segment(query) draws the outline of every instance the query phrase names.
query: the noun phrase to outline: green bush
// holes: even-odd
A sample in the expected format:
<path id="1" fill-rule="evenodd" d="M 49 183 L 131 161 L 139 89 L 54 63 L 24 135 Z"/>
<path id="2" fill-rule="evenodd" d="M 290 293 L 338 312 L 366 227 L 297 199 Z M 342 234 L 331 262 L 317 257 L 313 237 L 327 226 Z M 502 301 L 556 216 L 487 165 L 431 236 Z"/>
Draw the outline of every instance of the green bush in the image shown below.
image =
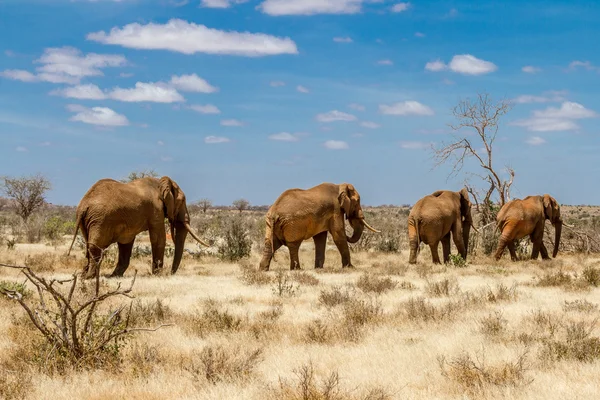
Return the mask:
<path id="1" fill-rule="evenodd" d="M 218 246 L 218 253 L 222 259 L 230 261 L 237 261 L 250 255 L 252 244 L 252 242 L 248 235 L 246 227 L 242 218 L 238 217 L 231 220 L 225 230 L 224 235 L 224 242 Z"/>

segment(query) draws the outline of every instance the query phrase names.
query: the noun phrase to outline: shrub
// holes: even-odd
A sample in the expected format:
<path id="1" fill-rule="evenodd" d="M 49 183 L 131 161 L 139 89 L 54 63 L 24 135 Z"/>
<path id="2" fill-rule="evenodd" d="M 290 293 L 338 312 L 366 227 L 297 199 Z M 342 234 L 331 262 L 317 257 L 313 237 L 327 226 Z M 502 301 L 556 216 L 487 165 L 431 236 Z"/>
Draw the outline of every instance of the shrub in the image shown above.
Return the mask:
<path id="1" fill-rule="evenodd" d="M 595 323 L 588 324 L 582 321 L 578 322 L 570 322 L 565 327 L 565 338 L 562 340 L 545 340 L 541 355 L 542 359 L 547 361 L 574 360 L 584 362 L 592 362 L 600 358 L 600 338 L 591 336 Z"/>
<path id="2" fill-rule="evenodd" d="M 298 293 L 299 285 L 294 284 L 289 274 L 282 271 L 277 271 L 277 272 L 272 289 L 273 294 L 279 297 L 292 297 Z"/>
<path id="3" fill-rule="evenodd" d="M 152 301 L 145 301 L 137 300 L 133 302 L 130 312 L 130 321 L 134 326 L 142 323 L 147 324 L 160 322 L 164 322 L 173 316 L 173 312 L 169 306 L 165 305 L 163 301 L 159 299 Z"/>
<path id="4" fill-rule="evenodd" d="M 252 241 L 249 239 L 243 219 L 239 217 L 231 220 L 225 230 L 224 242 L 218 246 L 218 253 L 222 259 L 230 261 L 237 261 L 250 255 L 252 245 Z"/>
<path id="5" fill-rule="evenodd" d="M 360 289 L 365 292 L 372 292 L 377 294 L 381 294 L 385 292 L 394 289 L 398 283 L 388 277 L 384 278 L 379 278 L 365 273 L 357 280 L 356 286 Z"/>
<path id="6" fill-rule="evenodd" d="M 502 313 L 497 311 L 493 314 L 489 314 L 488 316 L 484 317 L 479 320 L 480 332 L 486 336 L 496 337 L 505 332 L 507 323 L 508 321 L 503 317 Z"/>
<path id="7" fill-rule="evenodd" d="M 586 266 L 582 272 L 582 278 L 588 285 L 596 287 L 600 286 L 600 269 L 589 266 Z"/>
<path id="8" fill-rule="evenodd" d="M 449 257 L 451 264 L 458 268 L 462 268 L 466 267 L 466 260 L 459 254 L 450 254 L 450 257 Z"/>
<path id="9" fill-rule="evenodd" d="M 241 281 L 248 285 L 263 285 L 270 284 L 273 280 L 271 276 L 267 273 L 262 271 L 257 270 L 256 268 L 248 264 L 241 264 L 240 267 L 241 272 L 240 277 Z"/>
<path id="10" fill-rule="evenodd" d="M 598 305 L 590 302 L 584 299 L 582 300 L 564 301 L 563 306 L 563 311 L 567 312 L 574 311 L 588 313 L 592 313 L 598 311 Z"/>
<path id="11" fill-rule="evenodd" d="M 377 243 L 376 249 L 381 252 L 388 253 L 399 253 L 400 249 L 399 239 L 397 235 L 394 235 L 390 233 L 385 233 L 381 239 Z"/>
<path id="12" fill-rule="evenodd" d="M 312 286 L 317 286 L 320 282 L 318 278 L 317 278 L 311 274 L 306 272 L 293 272 L 292 275 L 292 279 L 298 283 L 303 285 Z"/>
<path id="13" fill-rule="evenodd" d="M 331 333 L 325 323 L 319 319 L 318 319 L 311 322 L 306 328 L 306 335 L 307 341 L 311 342 L 320 343 L 325 343 L 330 341 L 332 337 Z"/>
<path id="14" fill-rule="evenodd" d="M 319 303 L 327 308 L 331 308 L 336 306 L 350 301 L 354 294 L 352 290 L 347 287 L 343 290 L 341 286 L 334 286 L 328 289 L 321 290 L 319 297 Z"/>
<path id="15" fill-rule="evenodd" d="M 33 293 L 27 288 L 25 283 L 20 283 L 12 281 L 8 281 L 2 280 L 4 281 L 0 281 L 0 294 L 4 295 L 8 293 L 13 292 L 19 295 L 23 298 L 29 297 Z"/>
<path id="16" fill-rule="evenodd" d="M 426 289 L 427 293 L 432 296 L 438 297 L 445 296 L 450 296 L 455 294 L 459 292 L 458 283 L 457 285 L 456 281 L 447 278 L 436 282 L 428 282 Z"/>
<path id="17" fill-rule="evenodd" d="M 537 286 L 547 287 L 554 286 L 562 286 L 572 284 L 573 278 L 571 275 L 560 270 L 561 271 L 547 273 L 538 280 Z"/>
<path id="18" fill-rule="evenodd" d="M 218 302 L 211 299 L 209 299 L 204 302 L 203 311 L 198 311 L 190 317 L 187 322 L 187 329 L 203 338 L 212 332 L 219 332 L 236 331 L 242 328 L 243 321 L 241 317 L 232 314 L 227 310 L 222 310 Z"/>
<path id="19" fill-rule="evenodd" d="M 191 370 L 194 371 L 194 375 L 203 375 L 208 382 L 214 384 L 220 381 L 237 380 L 247 379 L 252 373 L 262 359 L 263 350 L 259 348 L 251 350 L 240 348 L 225 348 L 222 346 L 209 345 L 204 347 L 199 356 L 200 365 L 193 364 Z"/>

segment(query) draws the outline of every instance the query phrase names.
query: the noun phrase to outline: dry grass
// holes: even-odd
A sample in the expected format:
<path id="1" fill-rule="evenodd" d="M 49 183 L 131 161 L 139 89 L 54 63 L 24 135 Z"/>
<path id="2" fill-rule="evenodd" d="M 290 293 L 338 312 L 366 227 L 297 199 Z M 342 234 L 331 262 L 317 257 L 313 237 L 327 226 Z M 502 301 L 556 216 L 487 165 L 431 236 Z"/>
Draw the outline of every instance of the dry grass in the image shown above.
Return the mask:
<path id="1" fill-rule="evenodd" d="M 249 258 L 236 263 L 225 262 L 212 255 L 197 255 L 197 246 L 190 244 L 177 275 L 151 276 L 148 256 L 135 257 L 125 279 L 101 279 L 101 285 L 127 284 L 134 270 L 138 271 L 131 311 L 132 326 L 170 325 L 156 332 L 143 332 L 129 339 L 112 365 L 78 370 L 62 366 L 39 346 L 39 339 L 15 303 L 0 299 L 0 399 L 45 399 L 50 392 L 55 399 L 175 399 L 451 399 L 478 398 L 487 399 L 600 398 L 600 388 L 594 383 L 600 371 L 600 330 L 594 321 L 600 317 L 599 260 L 592 257 L 562 255 L 552 261 L 496 262 L 486 257 L 470 257 L 465 268 L 431 264 L 426 248 L 421 252 L 418 264 L 409 266 L 405 242 L 400 253 L 352 251 L 354 269 L 342 269 L 335 245 L 328 243 L 324 270 L 313 270 L 314 246 L 306 241 L 299 252 L 304 271 L 289 271 L 287 250 L 279 250 L 269 272 L 256 271 L 260 257 L 257 245 Z M 85 263 L 80 250 L 70 259 L 62 256 L 66 250 L 66 242 L 57 247 L 17 244 L 13 250 L 0 249 L 0 262 L 28 264 L 43 276 L 65 278 Z M 18 286 L 25 281 L 15 270 L 0 269 L 0 285 L 30 292 L 32 288 Z M 103 265 L 103 273 L 109 273 L 113 266 Z M 147 245 L 145 237 L 140 239 L 140 246 Z"/>

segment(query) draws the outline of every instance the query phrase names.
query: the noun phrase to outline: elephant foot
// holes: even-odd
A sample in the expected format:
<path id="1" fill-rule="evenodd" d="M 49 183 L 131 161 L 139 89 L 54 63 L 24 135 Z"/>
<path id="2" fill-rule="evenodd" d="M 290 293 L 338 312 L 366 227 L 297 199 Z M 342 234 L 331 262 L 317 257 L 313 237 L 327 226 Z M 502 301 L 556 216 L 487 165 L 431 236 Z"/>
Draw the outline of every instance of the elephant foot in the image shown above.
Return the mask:
<path id="1" fill-rule="evenodd" d="M 355 267 L 354 265 L 350 264 L 346 265 L 341 267 L 343 268 L 347 268 L 354 269 Z"/>

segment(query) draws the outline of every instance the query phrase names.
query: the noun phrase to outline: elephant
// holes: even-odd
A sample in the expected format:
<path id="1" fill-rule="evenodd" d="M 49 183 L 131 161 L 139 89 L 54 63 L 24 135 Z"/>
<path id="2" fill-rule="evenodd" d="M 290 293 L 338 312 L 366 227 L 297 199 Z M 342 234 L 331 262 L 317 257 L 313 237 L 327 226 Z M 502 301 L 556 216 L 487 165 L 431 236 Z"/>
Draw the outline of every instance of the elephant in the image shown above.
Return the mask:
<path id="1" fill-rule="evenodd" d="M 274 252 L 284 244 L 288 247 L 290 255 L 290 270 L 301 269 L 298 254 L 300 245 L 304 240 L 313 239 L 315 246 L 315 268 L 319 269 L 324 267 L 327 233 L 330 232 L 341 256 L 342 267 L 352 267 L 348 243 L 356 243 L 360 238 L 365 227 L 374 232 L 381 232 L 371 227 L 365 220 L 360 203 L 360 195 L 352 184 L 346 183 L 339 184 L 329 183 L 322 183 L 309 189 L 289 189 L 283 192 L 269 209 L 265 217 L 266 227 L 263 256 L 258 269 L 268 272 Z M 353 228 L 353 233 L 351 237 L 346 236 L 344 216 Z"/>
<path id="2" fill-rule="evenodd" d="M 210 246 L 197 237 L 190 226 L 190 220 L 185 195 L 177 183 L 167 176 L 159 178 L 145 177 L 125 183 L 110 179 L 99 179 L 85 194 L 78 205 L 75 233 L 68 254 L 71 250 L 79 229 L 80 228 L 86 244 L 86 256 L 88 261 L 83 272 L 85 280 L 98 276 L 102 252 L 113 243 L 118 243 L 118 262 L 110 277 L 121 277 L 128 268 L 136 235 L 144 231 L 149 231 L 152 253 L 152 274 L 158 273 L 163 266 L 166 239 L 165 218 L 169 221 L 171 234 L 175 247 L 174 256 L 171 273 L 175 274 L 180 264 L 187 233 L 204 246 Z"/>
<path id="3" fill-rule="evenodd" d="M 409 264 L 415 264 L 421 241 L 429 245 L 431 250 L 433 263 L 439 264 L 438 244 L 442 241 L 443 257 L 444 263 L 449 262 L 450 252 L 450 238 L 451 234 L 459 254 L 466 260 L 467 256 L 470 228 L 477 230 L 473 224 L 471 213 L 471 204 L 467 190 L 465 187 L 458 192 L 446 190 L 439 190 L 418 200 L 410 211 L 408 219 L 408 231 L 410 251 Z"/>
<path id="4" fill-rule="evenodd" d="M 531 259 L 537 259 L 540 253 L 544 260 L 550 259 L 548 252 L 543 242 L 544 225 L 547 218 L 555 227 L 555 238 L 552 258 L 555 258 L 558 252 L 563 223 L 560 213 L 560 206 L 556 200 L 548 194 L 528 196 L 523 199 L 515 199 L 505 204 L 499 212 L 496 219 L 498 228 L 501 234 L 495 255 L 496 260 L 500 259 L 506 247 L 508 246 L 512 261 L 517 261 L 517 258 L 514 241 L 529 235 L 532 243 Z"/>

